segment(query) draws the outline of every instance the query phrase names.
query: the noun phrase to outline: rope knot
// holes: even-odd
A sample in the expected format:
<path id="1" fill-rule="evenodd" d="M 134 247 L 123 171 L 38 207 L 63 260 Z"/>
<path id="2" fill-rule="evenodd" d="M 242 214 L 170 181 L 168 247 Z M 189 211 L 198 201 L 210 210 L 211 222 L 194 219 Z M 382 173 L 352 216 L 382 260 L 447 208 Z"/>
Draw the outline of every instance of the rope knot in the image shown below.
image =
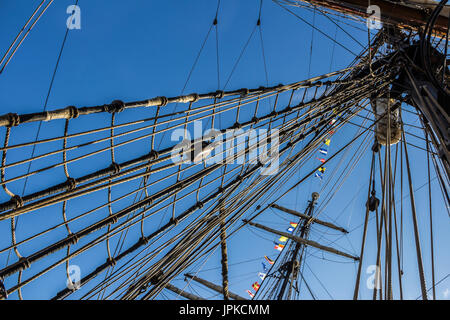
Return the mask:
<path id="1" fill-rule="evenodd" d="M 9 125 L 8 123 L 7 127 L 11 127 L 16 126 L 20 124 L 20 116 L 16 113 L 8 113 L 7 116 L 8 114 Z"/>
<path id="2" fill-rule="evenodd" d="M 69 238 L 72 245 L 75 245 L 79 240 L 79 239 L 76 233 L 72 233 L 74 234 L 71 234 Z"/>
<path id="3" fill-rule="evenodd" d="M 249 93 L 249 89 L 245 88 L 244 88 L 240 90 L 241 92 L 241 97 L 244 97 L 248 95 Z"/>
<path id="4" fill-rule="evenodd" d="M 224 96 L 224 91 L 219 90 L 215 92 L 215 98 L 220 99 L 222 99 Z"/>
<path id="5" fill-rule="evenodd" d="M 111 165 L 111 167 L 114 171 L 113 174 L 118 174 L 121 170 L 121 168 L 119 164 L 115 162 L 114 161 Z"/>
<path id="6" fill-rule="evenodd" d="M 159 155 L 159 153 L 155 150 L 151 150 L 149 154 L 149 156 L 153 159 L 151 160 L 155 160 L 158 159 Z"/>
<path id="7" fill-rule="evenodd" d="M 255 124 L 259 123 L 259 121 L 260 121 L 258 117 L 254 116 L 256 117 L 253 117 L 251 121 Z"/>
<path id="8" fill-rule="evenodd" d="M 31 264 L 28 258 L 26 257 L 21 257 L 19 260 L 20 264 L 21 262 L 22 268 L 22 269 L 26 269 L 30 267 L 31 265 Z"/>
<path id="9" fill-rule="evenodd" d="M 68 191 L 72 190 L 76 188 L 77 183 L 75 179 L 71 177 L 68 177 L 66 182 Z"/>
<path id="10" fill-rule="evenodd" d="M 65 109 L 67 109 L 69 113 L 69 119 L 76 118 L 79 116 L 79 112 L 78 108 L 77 108 L 74 106 L 69 106 Z"/>
<path id="11" fill-rule="evenodd" d="M 176 226 L 178 225 L 179 221 L 177 218 L 172 217 L 170 220 L 170 222 Z"/>
<path id="12" fill-rule="evenodd" d="M 168 103 L 168 98 L 164 96 L 158 96 L 160 97 L 156 97 L 162 102 L 160 102 L 160 106 L 166 106 Z"/>
<path id="13" fill-rule="evenodd" d="M 204 205 L 202 201 L 200 201 L 196 203 L 196 208 L 199 209 L 203 208 Z"/>
<path id="14" fill-rule="evenodd" d="M 107 259 L 107 263 L 112 266 L 115 266 L 117 263 L 116 259 L 115 259 L 112 257 L 111 257 Z"/>
<path id="15" fill-rule="evenodd" d="M 240 123 L 238 122 L 237 122 L 231 127 L 234 129 L 240 129 L 242 127 Z"/>
<path id="16" fill-rule="evenodd" d="M 191 95 L 193 96 L 193 98 L 192 102 L 194 103 L 198 101 L 200 98 L 199 94 L 195 93 Z"/>
<path id="17" fill-rule="evenodd" d="M 115 113 L 122 112 L 125 108 L 125 104 L 123 101 L 119 100 L 115 100 L 110 103 L 112 104 L 106 105 L 106 111 L 110 113 Z"/>
<path id="18" fill-rule="evenodd" d="M 118 218 L 117 215 L 112 215 L 110 219 L 112 224 L 114 224 L 118 222 Z"/>
<path id="19" fill-rule="evenodd" d="M 149 238 L 144 236 L 140 238 L 141 243 L 145 244 L 145 245 L 149 243 Z"/>
<path id="20" fill-rule="evenodd" d="M 12 196 L 11 200 L 15 202 L 16 206 L 16 208 L 19 208 L 23 206 L 24 204 L 24 202 L 22 198 L 18 195 L 13 195 L 15 196 Z"/>

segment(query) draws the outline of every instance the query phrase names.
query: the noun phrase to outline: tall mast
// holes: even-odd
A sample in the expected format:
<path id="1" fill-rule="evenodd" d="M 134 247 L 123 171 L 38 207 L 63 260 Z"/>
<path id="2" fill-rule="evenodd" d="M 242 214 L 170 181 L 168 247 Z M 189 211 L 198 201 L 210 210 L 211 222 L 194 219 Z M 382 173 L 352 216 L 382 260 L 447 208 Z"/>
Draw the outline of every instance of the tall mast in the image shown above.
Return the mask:
<path id="1" fill-rule="evenodd" d="M 291 283 L 288 289 L 287 297 L 291 297 L 293 285 L 297 280 L 299 270 L 303 254 L 303 249 L 301 252 L 302 244 L 300 243 L 296 243 L 295 247 L 291 254 L 290 259 L 287 263 L 282 266 L 286 268 L 286 272 L 284 273 L 284 277 L 277 299 L 282 300 L 285 296 L 286 289 L 289 282 Z M 312 195 L 312 199 L 309 203 L 307 208 L 305 212 L 308 217 L 312 216 L 315 204 L 319 197 L 318 193 L 314 192 Z M 310 224 L 308 220 L 304 219 L 300 229 L 299 237 L 303 238 L 308 235 L 309 228 Z"/>
<path id="2" fill-rule="evenodd" d="M 290 233 L 277 230 L 271 228 L 260 224 L 245 220 L 243 221 L 255 227 L 289 239 L 285 247 L 276 261 L 273 266 L 274 271 L 269 271 L 269 273 L 265 278 L 270 279 L 268 285 L 265 279 L 261 285 L 262 289 L 258 290 L 258 298 L 265 299 L 290 300 L 295 298 L 295 292 L 299 293 L 298 280 L 301 275 L 300 269 L 302 262 L 305 247 L 311 247 L 358 261 L 359 257 L 320 244 L 314 241 L 308 239 L 310 227 L 314 224 L 318 224 L 341 232 L 345 234 L 348 232 L 345 229 L 328 222 L 313 218 L 314 208 L 319 197 L 319 193 L 313 192 L 312 197 L 307 206 L 304 213 L 300 213 L 296 211 L 274 204 L 270 206 L 300 218 L 294 231 Z"/>

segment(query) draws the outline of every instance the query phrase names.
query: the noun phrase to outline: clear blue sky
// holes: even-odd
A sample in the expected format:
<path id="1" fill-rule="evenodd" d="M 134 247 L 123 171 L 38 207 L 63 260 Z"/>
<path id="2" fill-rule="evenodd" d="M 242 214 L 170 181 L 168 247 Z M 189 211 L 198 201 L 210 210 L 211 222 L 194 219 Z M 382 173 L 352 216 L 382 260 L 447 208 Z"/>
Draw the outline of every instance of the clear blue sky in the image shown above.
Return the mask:
<path id="1" fill-rule="evenodd" d="M 70 30 L 48 104 L 47 110 L 73 105 L 82 106 L 105 104 L 117 99 L 130 101 L 159 96 L 175 96 L 180 94 L 197 54 L 215 16 L 217 1 L 198 0 L 192 1 L 80 1 L 81 15 L 81 30 Z M 264 0 L 261 19 L 269 85 L 294 82 L 346 67 L 354 58 L 350 53 L 315 30 L 312 44 L 312 28 L 270 1 Z M 30 113 L 42 111 L 54 67 L 66 29 L 66 9 L 74 0 L 60 0 L 54 2 L 32 31 L 0 78 L 0 104 L 2 112 Z M 221 90 L 225 83 L 258 18 L 260 0 L 228 0 L 221 3 L 218 18 Z M 258 278 L 264 254 L 275 258 L 277 253 L 272 247 L 276 236 L 245 228 L 242 233 L 232 238 L 229 244 L 230 290 L 242 296 Z M 351 299 L 357 264 L 315 251 L 307 261 L 312 271 L 304 271 L 317 298 L 331 298 L 316 278 L 316 275 L 335 299 Z M 351 230 L 360 226 L 363 221 L 370 158 L 367 153 L 353 173 L 322 214 L 326 217 Z M 259 34 L 255 32 L 226 89 L 259 87 L 266 84 Z M 0 54 L 4 52 L 37 4 L 31 0 L 1 0 L 0 5 Z M 215 34 L 211 33 L 184 93 L 218 90 Z M 449 222 L 436 180 L 432 182 L 436 243 L 436 280 L 449 273 L 450 253 L 447 247 Z M 409 206 L 405 203 L 405 222 L 404 291 L 406 299 L 414 299 L 420 295 Z M 48 299 L 65 286 L 64 270 L 61 266 L 42 279 L 33 282 L 23 290 L 25 299 Z M 426 188 L 422 188 L 416 195 L 428 288 L 431 281 Z M 51 209 L 20 221 L 17 232 L 19 240 L 50 224 L 60 209 Z M 283 199 L 281 205 L 303 212 L 312 191 L 321 189 L 319 180 L 311 178 L 298 190 Z M 363 48 L 323 16 L 316 14 L 314 23 L 325 33 L 354 52 L 358 52 Z M 372 219 L 368 239 L 371 246 L 367 252 L 362 274 L 361 298 L 371 299 L 371 291 L 364 286 L 369 275 L 364 273 L 368 265 L 375 263 L 374 224 Z M 358 228 L 332 245 L 345 251 L 359 255 L 362 229 Z M 104 261 L 105 249 L 101 247 L 76 260 L 85 274 Z M 424 153 L 413 149 L 410 156 L 414 161 L 414 184 L 416 188 L 426 182 Z M 214 254 L 204 266 L 201 275 L 211 281 L 220 283 L 220 254 Z M 257 220 L 284 230 L 292 219 L 285 214 L 268 211 Z M 350 126 L 334 135 L 329 154 L 343 145 L 357 131 Z M 311 233 L 312 239 L 319 239 L 322 231 L 329 232 L 320 242 L 325 244 L 338 239 L 337 234 L 317 226 Z M 60 134 L 64 121 L 44 125 L 41 137 Z M 9 246 L 9 221 L 0 222 L 0 248 Z M 367 41 L 367 32 L 339 24 L 365 45 Z M 31 140 L 37 129 L 37 124 L 28 125 L 27 135 L 13 137 L 14 143 Z M 77 122 L 82 128 L 99 123 L 108 124 L 108 115 L 100 115 L 84 123 Z M 437 298 L 445 299 L 444 291 L 450 287 L 448 278 L 437 287 Z M 34 246 L 24 248 L 24 254 L 55 241 L 49 237 Z M 306 10 L 293 10 L 312 24 L 313 14 Z M 92 167 L 101 167 L 100 163 L 107 154 L 84 163 Z M 42 181 L 30 180 L 26 193 L 37 190 Z M 90 196 L 71 204 L 74 211 L 88 203 Z M 62 171 L 48 178 L 47 184 L 61 182 Z M 119 161 L 139 152 L 135 150 L 124 150 L 118 157 Z M 214 293 L 194 285 L 199 295 L 210 298 Z M 16 276 L 6 280 L 8 289 L 17 282 Z M 0 267 L 6 264 L 7 252 L 0 255 Z M 72 168 L 74 176 L 81 175 L 83 168 Z M 173 282 L 183 288 L 183 278 Z M 339 162 L 339 157 L 330 166 L 329 171 Z M 310 299 L 310 295 L 304 291 L 303 298 Z M 1 202 L 9 198 L 2 193 Z M 21 190 L 20 183 L 12 185 Z M 55 255 L 61 259 L 65 252 Z"/>

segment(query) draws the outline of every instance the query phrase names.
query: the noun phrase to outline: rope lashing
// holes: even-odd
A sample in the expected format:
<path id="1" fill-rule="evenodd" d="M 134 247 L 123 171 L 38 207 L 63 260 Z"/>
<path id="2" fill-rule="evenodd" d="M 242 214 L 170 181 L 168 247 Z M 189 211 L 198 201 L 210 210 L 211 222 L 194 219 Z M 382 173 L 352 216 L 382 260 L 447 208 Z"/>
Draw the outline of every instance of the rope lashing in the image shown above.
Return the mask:
<path id="1" fill-rule="evenodd" d="M 121 167 L 118 163 L 114 162 L 111 164 L 111 168 L 114 170 L 113 174 L 117 174 L 121 171 Z"/>
<path id="2" fill-rule="evenodd" d="M 30 268 L 31 264 L 28 258 L 24 257 L 23 257 L 19 259 L 19 263 L 21 264 L 22 270 L 24 270 Z"/>
<path id="3" fill-rule="evenodd" d="M 150 106 L 165 106 L 169 103 L 169 99 L 167 97 L 163 96 L 157 96 L 157 97 L 145 100 L 146 102 L 145 106 L 149 107 Z M 171 103 L 175 101 L 178 102 L 185 103 L 191 101 L 193 100 L 191 99 L 199 99 L 200 97 L 196 94 L 192 94 L 187 96 L 182 96 L 174 98 L 170 98 Z"/>
<path id="4" fill-rule="evenodd" d="M 20 123 L 20 116 L 16 113 L 9 113 L 7 114 L 9 122 L 9 124 L 5 127 L 11 127 L 18 126 Z"/>
<path id="5" fill-rule="evenodd" d="M 164 96 L 161 96 L 156 98 L 161 100 L 160 105 L 161 106 L 166 106 L 168 103 L 168 98 Z"/>
<path id="6" fill-rule="evenodd" d="M 110 113 L 117 113 L 122 112 L 125 108 L 125 104 L 123 101 L 119 100 L 114 100 L 109 104 L 104 106 L 106 111 Z"/>
<path id="7" fill-rule="evenodd" d="M 76 188 L 77 184 L 76 180 L 74 178 L 70 177 L 69 177 L 66 182 L 67 186 L 67 190 L 70 191 Z"/>
<path id="8" fill-rule="evenodd" d="M 112 258 L 107 258 L 107 263 L 112 266 L 115 266 L 117 263 L 116 259 Z"/>
<path id="9" fill-rule="evenodd" d="M 176 227 L 178 225 L 179 221 L 177 218 L 173 218 L 173 216 L 170 220 L 170 223 L 175 225 Z"/>
<path id="10" fill-rule="evenodd" d="M 249 89 L 245 88 L 241 89 L 241 97 L 244 97 L 248 95 L 249 93 Z"/>
<path id="11" fill-rule="evenodd" d="M 113 215 L 107 220 L 111 221 L 111 224 L 115 224 L 117 223 L 119 219 L 117 215 Z"/>
<path id="12" fill-rule="evenodd" d="M 72 233 L 69 237 L 70 243 L 73 245 L 75 245 L 77 242 L 78 244 L 79 238 L 76 233 Z"/>
<path id="13" fill-rule="evenodd" d="M 278 112 L 274 110 L 275 111 L 273 111 L 268 115 L 271 117 L 275 117 L 280 114 Z"/>
<path id="14" fill-rule="evenodd" d="M 198 209 L 199 209 L 203 208 L 204 204 L 202 201 L 200 201 L 196 203 L 195 207 Z"/>
<path id="15" fill-rule="evenodd" d="M 197 102 L 200 98 L 199 94 L 195 93 L 191 94 L 192 97 L 193 95 L 193 100 L 190 102 L 194 103 Z"/>
<path id="16" fill-rule="evenodd" d="M 16 208 L 19 208 L 23 206 L 24 204 L 24 202 L 21 196 L 17 195 L 15 195 L 11 197 L 11 201 L 14 201 L 16 205 Z"/>
<path id="17" fill-rule="evenodd" d="M 149 238 L 144 236 L 145 237 L 141 237 L 140 240 L 141 243 L 147 245 L 149 242 Z"/>
<path id="18" fill-rule="evenodd" d="M 222 99 L 224 96 L 224 91 L 218 90 L 215 92 L 215 98 L 220 99 Z"/>
<path id="19" fill-rule="evenodd" d="M 285 86 L 286 85 L 280 84 L 277 85 L 275 89 L 280 92 L 282 92 L 288 90 Z"/>
<path id="20" fill-rule="evenodd" d="M 152 159 L 150 160 L 154 160 L 158 159 L 159 155 L 159 153 L 155 150 L 154 149 L 149 152 L 149 157 Z"/>
<path id="21" fill-rule="evenodd" d="M 69 106 L 65 109 L 67 109 L 69 113 L 69 118 L 71 119 L 78 118 L 79 114 L 79 109 L 74 106 Z"/>

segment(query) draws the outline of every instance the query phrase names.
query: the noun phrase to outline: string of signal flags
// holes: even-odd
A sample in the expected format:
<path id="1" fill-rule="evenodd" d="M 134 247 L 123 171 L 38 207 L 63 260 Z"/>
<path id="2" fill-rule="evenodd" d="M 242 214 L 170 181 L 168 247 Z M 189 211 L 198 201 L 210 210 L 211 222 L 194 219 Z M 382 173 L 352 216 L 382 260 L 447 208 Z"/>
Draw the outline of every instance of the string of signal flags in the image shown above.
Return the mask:
<path id="1" fill-rule="evenodd" d="M 274 264 L 274 260 L 273 260 L 268 256 L 266 255 L 261 263 L 262 268 L 262 272 L 258 272 L 258 277 L 263 281 L 267 275 L 268 269 L 268 268 L 266 264 L 267 262 L 270 266 Z M 287 237 L 282 236 L 277 240 L 279 241 L 274 241 L 274 249 L 280 252 L 284 249 L 285 245 L 285 244 L 288 239 Z M 294 231 L 298 224 L 291 221 L 289 227 L 285 230 L 290 233 Z M 252 287 L 256 294 L 260 286 L 260 285 L 258 281 L 257 281 L 252 284 Z M 246 290 L 247 294 L 252 298 L 254 297 L 254 293 L 250 290 Z"/>
<path id="2" fill-rule="evenodd" d="M 318 151 L 320 155 L 315 158 L 321 162 L 321 163 L 325 163 L 328 152 L 328 147 L 330 146 L 331 140 L 330 138 L 326 138 L 323 142 L 323 144 Z M 261 262 L 262 268 L 262 272 L 258 272 L 258 277 L 263 281 L 267 275 L 268 269 L 266 263 L 273 265 L 275 261 L 267 256 L 263 256 L 265 260 Z M 278 241 L 274 241 L 274 249 L 280 252 L 285 248 L 285 244 L 288 239 L 287 237 L 281 236 Z M 247 294 L 253 299 L 260 286 L 260 282 L 256 281 L 251 285 L 255 293 L 250 290 L 246 290 Z M 315 172 L 315 176 L 322 181 L 326 168 L 322 166 L 318 168 L 318 172 Z M 294 231 L 298 224 L 290 221 L 290 226 L 285 230 L 290 233 Z M 332 119 L 329 124 L 332 125 L 336 122 L 336 119 Z M 334 130 L 330 130 L 328 133 L 330 136 L 334 134 Z"/>

